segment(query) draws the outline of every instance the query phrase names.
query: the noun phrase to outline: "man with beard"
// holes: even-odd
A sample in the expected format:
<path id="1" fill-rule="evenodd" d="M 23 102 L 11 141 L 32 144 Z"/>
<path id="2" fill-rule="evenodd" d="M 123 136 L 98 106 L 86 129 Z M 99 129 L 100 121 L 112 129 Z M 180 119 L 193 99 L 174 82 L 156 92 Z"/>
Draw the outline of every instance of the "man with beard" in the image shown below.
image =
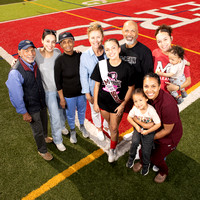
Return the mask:
<path id="1" fill-rule="evenodd" d="M 153 60 L 151 50 L 143 44 L 138 41 L 137 42 L 138 34 L 138 28 L 137 24 L 133 21 L 126 21 L 123 26 L 123 28 L 122 32 L 125 42 L 125 44 L 121 45 L 121 51 L 120 56 L 123 60 L 128 62 L 133 67 L 135 76 L 135 88 L 142 88 L 143 86 L 143 78 L 147 73 L 152 72 L 153 72 Z"/>

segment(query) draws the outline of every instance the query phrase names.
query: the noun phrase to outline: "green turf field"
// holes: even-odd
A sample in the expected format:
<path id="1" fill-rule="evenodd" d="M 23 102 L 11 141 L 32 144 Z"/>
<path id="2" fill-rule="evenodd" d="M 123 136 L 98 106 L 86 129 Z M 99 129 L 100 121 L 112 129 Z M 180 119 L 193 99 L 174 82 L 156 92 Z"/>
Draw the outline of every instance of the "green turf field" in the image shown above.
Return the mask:
<path id="1" fill-rule="evenodd" d="M 43 200 L 196 200 L 200 199 L 200 178 L 199 174 L 200 168 L 200 142 L 199 138 L 200 128 L 200 113 L 199 115 L 200 100 L 198 100 L 181 112 L 181 116 L 184 132 L 182 139 L 177 149 L 172 154 L 167 157 L 167 162 L 170 169 L 169 175 L 166 181 L 162 184 L 155 184 L 153 181 L 156 173 L 151 170 L 147 176 L 143 177 L 139 174 L 134 173 L 131 169 L 126 169 L 125 164 L 128 158 L 128 152 L 123 156 L 114 164 L 109 164 L 105 153 L 100 157 L 79 170 L 57 185 L 36 199 Z M 29 125 L 22 120 L 22 116 L 18 115 L 10 102 L 5 82 L 9 73 L 10 67 L 4 60 L 0 60 L 0 125 L 1 129 L 0 158 L 0 200 L 19 200 L 41 186 L 54 176 L 62 172 L 71 166 L 95 151 L 99 149 L 90 139 L 84 139 L 78 131 L 78 142 L 75 146 L 69 142 L 69 136 L 64 136 L 64 143 L 68 149 L 64 152 L 59 152 L 53 143 L 47 145 L 54 158 L 51 162 L 47 162 L 37 155 L 36 145 L 33 139 L 31 130 Z M 4 21 L 53 12 L 53 10 L 32 5 L 23 2 L 21 3 L 5 5 L 0 6 L 0 21 Z M 40 3 L 57 9 L 64 10 L 81 7 L 72 3 L 67 4 L 57 0 L 39 0 L 34 2 Z M 79 5 L 84 1 L 74 1 Z M 7 2 L 1 0 L 0 4 Z"/>
<path id="2" fill-rule="evenodd" d="M 16 19 L 33 16 L 60 11 L 78 8 L 88 6 L 85 4 L 81 4 L 87 0 L 78 0 L 74 1 L 70 0 L 71 1 L 59 0 L 41 0 L 31 1 L 34 2 L 32 3 L 26 2 L 22 0 L 12 0 L 12 2 L 18 2 L 19 3 L 10 4 L 11 2 L 10 0 L 0 0 L 0 5 L 6 3 L 10 3 L 0 6 L 0 14 L 1 12 L 0 18 L 0 22 L 3 21 L 11 20 Z M 108 0 L 106 1 L 110 3 L 120 1 L 122 0 Z M 39 5 L 43 5 L 42 6 L 38 6 L 39 3 Z M 38 5 L 32 4 L 34 3 Z"/>
<path id="3" fill-rule="evenodd" d="M 102 200 L 107 199 L 111 200 L 148 199 L 169 200 L 167 199 L 196 200 L 200 198 L 199 186 L 200 184 L 199 174 L 200 168 L 200 153 L 199 148 L 200 144 L 199 135 L 199 126 L 200 128 L 199 114 L 200 100 L 198 100 L 181 113 L 181 117 L 183 124 L 184 134 L 177 150 L 167 157 L 167 162 L 170 169 L 170 173 L 165 183 L 159 185 L 154 183 L 153 180 L 155 173 L 151 170 L 147 176 L 143 178 L 140 174 L 136 174 L 130 169 L 124 167 L 128 157 L 128 152 L 114 164 L 107 163 L 107 155 L 105 154 L 84 167 L 38 198 L 42 200 L 63 200 L 61 199 L 78 200 L 84 199 L 87 200 Z M 8 93 L 5 83 L 10 67 L 5 61 L 0 60 L 0 67 L 1 73 L 0 78 L 1 82 L 0 87 L 0 101 L 1 113 L 0 117 L 1 133 L 1 141 L 0 150 L 1 154 L 0 165 L 1 178 L 0 185 L 0 200 L 9 200 L 20 199 L 33 190 L 38 188 L 54 176 L 66 169 L 99 148 L 91 140 L 85 139 L 79 133 L 77 145 L 72 145 L 69 141 L 69 137 L 64 137 L 64 143 L 67 147 L 66 152 L 59 152 L 53 144 L 48 145 L 49 150 L 54 154 L 54 161 L 48 162 L 44 161 L 37 153 L 36 146 L 33 139 L 30 127 L 27 123 L 23 122 L 22 117 L 16 113 L 9 100 Z"/>

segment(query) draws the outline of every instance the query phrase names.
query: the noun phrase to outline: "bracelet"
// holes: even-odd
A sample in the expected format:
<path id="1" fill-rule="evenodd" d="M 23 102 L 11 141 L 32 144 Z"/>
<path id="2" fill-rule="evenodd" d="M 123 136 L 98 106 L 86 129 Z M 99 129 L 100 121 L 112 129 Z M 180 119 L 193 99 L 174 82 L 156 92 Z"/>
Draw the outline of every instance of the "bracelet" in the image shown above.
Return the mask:
<path id="1" fill-rule="evenodd" d="M 179 90 L 181 90 L 181 86 L 179 85 L 178 84 Z"/>

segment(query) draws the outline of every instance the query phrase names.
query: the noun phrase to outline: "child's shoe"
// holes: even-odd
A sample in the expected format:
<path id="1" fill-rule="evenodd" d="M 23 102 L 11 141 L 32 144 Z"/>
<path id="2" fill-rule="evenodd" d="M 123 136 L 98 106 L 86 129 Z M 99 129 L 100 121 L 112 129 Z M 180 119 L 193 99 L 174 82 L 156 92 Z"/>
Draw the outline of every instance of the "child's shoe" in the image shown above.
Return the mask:
<path id="1" fill-rule="evenodd" d="M 186 91 L 181 91 L 181 94 L 182 98 L 186 98 L 187 96 L 187 95 Z"/>
<path id="2" fill-rule="evenodd" d="M 184 100 L 180 95 L 176 100 L 177 100 L 177 104 L 181 104 Z"/>

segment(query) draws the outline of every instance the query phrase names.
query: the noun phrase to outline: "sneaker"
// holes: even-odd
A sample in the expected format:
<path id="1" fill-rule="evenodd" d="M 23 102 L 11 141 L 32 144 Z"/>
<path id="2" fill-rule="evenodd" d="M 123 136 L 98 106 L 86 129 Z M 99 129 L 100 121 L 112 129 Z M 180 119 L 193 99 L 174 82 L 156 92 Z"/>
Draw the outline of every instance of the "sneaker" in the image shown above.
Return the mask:
<path id="1" fill-rule="evenodd" d="M 179 96 L 177 100 L 177 104 L 181 104 L 184 100 L 183 98 Z"/>
<path id="2" fill-rule="evenodd" d="M 133 132 L 129 133 L 123 136 L 123 140 L 128 141 L 130 141 L 132 138 Z"/>
<path id="3" fill-rule="evenodd" d="M 70 142 L 74 144 L 75 143 L 77 143 L 76 132 L 77 131 L 71 131 L 70 134 Z"/>
<path id="4" fill-rule="evenodd" d="M 158 172 L 159 170 L 159 168 L 155 165 L 154 164 L 152 169 L 154 172 Z"/>
<path id="5" fill-rule="evenodd" d="M 61 129 L 63 130 L 61 131 L 63 135 L 68 135 L 69 133 L 68 129 L 64 128 L 65 129 Z"/>
<path id="6" fill-rule="evenodd" d="M 116 157 L 116 149 L 110 149 L 108 155 L 108 162 L 111 163 L 115 161 Z"/>
<path id="7" fill-rule="evenodd" d="M 133 169 L 134 172 L 137 172 L 141 171 L 142 167 L 142 164 L 140 162 L 136 162 L 138 163 L 134 164 Z"/>
<path id="8" fill-rule="evenodd" d="M 149 170 L 150 164 L 146 166 L 143 166 L 142 168 L 141 173 L 144 177 L 145 176 L 149 173 Z"/>
<path id="9" fill-rule="evenodd" d="M 186 91 L 181 91 L 181 94 L 182 98 L 186 98 L 187 96 L 187 95 Z"/>
<path id="10" fill-rule="evenodd" d="M 84 138 L 88 138 L 89 137 L 89 133 L 88 132 L 83 125 L 82 127 L 81 125 L 80 130 L 81 131 Z"/>
<path id="11" fill-rule="evenodd" d="M 158 183 L 163 183 L 165 180 L 167 176 L 166 174 L 162 175 L 159 173 L 158 173 L 156 177 L 154 179 L 155 182 Z"/>
<path id="12" fill-rule="evenodd" d="M 61 144 L 56 144 L 56 148 L 57 147 L 59 151 L 65 151 L 66 149 L 66 148 L 63 143 L 59 143 Z"/>
<path id="13" fill-rule="evenodd" d="M 126 164 L 127 169 L 128 168 L 132 168 L 134 164 L 134 161 L 136 161 L 132 158 L 130 156 Z"/>
<path id="14" fill-rule="evenodd" d="M 53 139 L 52 137 L 46 137 L 45 140 L 46 143 L 52 143 Z"/>
<path id="15" fill-rule="evenodd" d="M 105 128 L 104 126 L 103 130 L 107 133 L 108 133 L 109 136 L 111 136 L 111 133 L 109 128 Z"/>
<path id="16" fill-rule="evenodd" d="M 49 161 L 53 159 L 53 157 L 49 152 L 45 153 L 42 153 L 38 151 L 38 154 L 45 160 Z"/>
<path id="17" fill-rule="evenodd" d="M 98 129 L 97 136 L 100 141 L 104 141 L 105 137 L 103 131 L 99 131 Z"/>

